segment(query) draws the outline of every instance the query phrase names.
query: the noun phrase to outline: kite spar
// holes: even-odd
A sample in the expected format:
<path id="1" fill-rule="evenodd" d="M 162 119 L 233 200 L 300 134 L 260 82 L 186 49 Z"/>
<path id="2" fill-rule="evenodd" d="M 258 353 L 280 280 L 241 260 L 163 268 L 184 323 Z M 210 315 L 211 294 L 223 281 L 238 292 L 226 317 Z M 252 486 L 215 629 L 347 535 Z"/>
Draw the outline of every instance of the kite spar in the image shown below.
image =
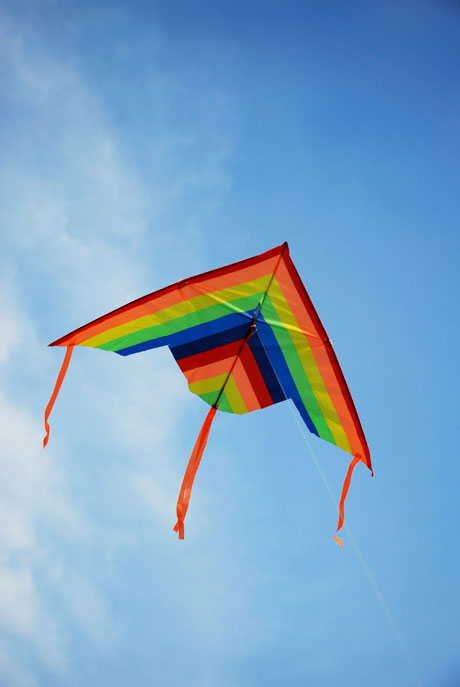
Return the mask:
<path id="1" fill-rule="evenodd" d="M 129 303 L 85 325 L 49 345 L 67 347 L 65 358 L 52 395 L 45 412 L 45 447 L 49 437 L 48 419 L 69 364 L 74 346 L 99 348 L 126 356 L 167 345 L 187 380 L 191 392 L 199 396 L 211 407 L 198 437 L 186 470 L 177 505 L 177 522 L 174 529 L 182 540 L 184 536 L 184 522 L 194 478 L 202 456 L 216 411 L 243 414 L 291 399 L 310 432 L 353 455 L 344 483 L 339 509 L 338 533 L 344 522 L 344 505 L 353 470 L 360 461 L 372 471 L 369 449 L 350 393 L 330 340 L 290 257 L 288 244 L 285 243 L 263 254 L 186 279 Z M 336 541 L 343 547 L 341 540 L 335 535 Z"/>

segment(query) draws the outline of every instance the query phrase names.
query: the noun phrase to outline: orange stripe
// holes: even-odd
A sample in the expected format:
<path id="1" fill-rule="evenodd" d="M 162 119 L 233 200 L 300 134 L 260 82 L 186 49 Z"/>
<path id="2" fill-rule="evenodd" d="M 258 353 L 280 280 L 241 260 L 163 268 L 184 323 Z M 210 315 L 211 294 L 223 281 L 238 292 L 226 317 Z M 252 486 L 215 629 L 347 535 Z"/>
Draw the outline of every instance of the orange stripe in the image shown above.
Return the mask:
<path id="1" fill-rule="evenodd" d="M 248 344 L 241 349 L 240 359 L 246 371 L 246 374 L 250 376 L 252 387 L 258 399 L 258 404 L 260 408 L 264 408 L 273 404 L 273 400 L 267 387 L 258 365 Z"/>
<path id="2" fill-rule="evenodd" d="M 275 277 L 292 312 L 299 326 L 306 335 L 311 335 L 313 339 L 312 346 L 316 337 L 322 338 L 321 335 L 300 298 L 296 287 L 292 280 L 291 276 L 288 271 L 282 259 L 276 271 Z"/>
<path id="3" fill-rule="evenodd" d="M 194 297 L 227 288 L 231 288 L 269 274 L 274 270 L 278 255 L 267 260 L 227 274 L 219 275 L 189 285 L 182 282 L 178 284 L 176 289 L 165 294 L 157 296 L 153 294 L 150 300 L 121 312 L 115 311 L 112 316 L 106 318 L 100 322 L 90 323 L 79 331 L 70 334 L 59 340 L 59 345 L 78 345 L 90 338 L 117 326 L 121 325 L 143 316 L 150 315 L 158 311 Z"/>
<path id="4" fill-rule="evenodd" d="M 356 431 L 354 422 L 350 414 L 341 389 L 338 384 L 335 373 L 330 363 L 329 358 L 324 346 L 312 347 L 312 352 L 316 363 L 324 382 L 326 390 L 337 413 L 338 418 L 348 439 L 352 455 L 359 453 L 365 454 L 360 438 Z"/>
<path id="5" fill-rule="evenodd" d="M 254 391 L 249 378 L 243 365 L 239 357 L 236 361 L 232 370 L 232 376 L 245 405 L 249 411 L 260 409 L 262 407 Z M 235 360 L 235 356 L 234 356 L 217 361 L 183 372 L 189 384 L 196 382 L 205 380 L 229 372 Z"/>
<path id="6" fill-rule="evenodd" d="M 232 371 L 232 375 L 245 405 L 246 405 L 248 412 L 262 408 L 255 393 L 252 386 L 243 364 L 240 358 L 238 358 Z"/>
<path id="7" fill-rule="evenodd" d="M 235 358 L 235 356 L 216 361 L 202 366 L 187 370 L 183 373 L 189 383 L 190 384 L 194 382 L 202 381 L 223 374 L 228 373 Z"/>
<path id="8" fill-rule="evenodd" d="M 276 272 L 276 279 L 291 310 L 301 329 L 305 332 L 313 332 L 314 338 L 306 336 L 312 351 L 313 356 L 324 383 L 327 392 L 336 411 L 337 415 L 349 442 L 352 453 L 365 453 L 361 440 L 355 429 L 355 424 L 352 418 L 340 387 L 334 370 L 330 363 L 328 355 L 320 333 L 315 326 L 300 298 L 289 274 L 282 260 Z"/>

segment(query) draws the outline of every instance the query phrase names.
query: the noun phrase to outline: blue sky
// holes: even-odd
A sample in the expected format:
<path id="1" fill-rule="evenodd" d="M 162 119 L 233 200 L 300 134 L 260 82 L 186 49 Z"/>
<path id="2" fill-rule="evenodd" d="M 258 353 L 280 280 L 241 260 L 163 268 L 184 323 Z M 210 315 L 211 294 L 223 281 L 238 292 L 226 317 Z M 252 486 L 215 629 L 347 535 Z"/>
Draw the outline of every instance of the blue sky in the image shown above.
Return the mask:
<path id="1" fill-rule="evenodd" d="M 159 686 L 163 687 L 396 686 L 454 687 L 460 683 L 460 621 L 458 531 L 459 500 L 457 352 L 460 95 L 460 6 L 454 1 L 315 3 L 307 1 L 29 2 L 0 2 L 0 225 L 2 250 L 0 256 L 0 420 L 2 439 L 0 498 L 0 687 Z M 285 241 L 336 349 L 365 429 L 376 474 L 356 468 L 348 500 L 344 551 L 334 544 L 335 510 L 286 403 L 244 416 L 217 415 L 194 488 L 183 543 L 174 536 L 175 505 L 186 463 L 207 410 L 191 393 L 168 351 L 159 350 L 125 359 L 96 350 L 77 349 L 51 419 L 51 440 L 45 453 L 41 448 L 43 415 L 63 354 L 46 344 L 114 307 L 184 277 L 262 252 Z M 310 444 L 337 499 L 350 457 L 312 436 Z M 366 572 L 350 537 L 354 537 L 372 578 Z"/>

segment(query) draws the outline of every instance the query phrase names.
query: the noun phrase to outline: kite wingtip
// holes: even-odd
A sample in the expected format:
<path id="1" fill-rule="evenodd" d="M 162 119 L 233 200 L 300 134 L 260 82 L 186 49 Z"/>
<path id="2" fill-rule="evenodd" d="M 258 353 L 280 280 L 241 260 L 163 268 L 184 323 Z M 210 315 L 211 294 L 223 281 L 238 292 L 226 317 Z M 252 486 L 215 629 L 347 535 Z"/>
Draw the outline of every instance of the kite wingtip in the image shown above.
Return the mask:
<path id="1" fill-rule="evenodd" d="M 363 458 L 362 454 L 358 452 L 354 454 L 354 458 L 356 458 L 363 462 L 366 467 L 370 470 L 372 478 L 374 475 L 373 469 L 370 457 L 369 451 L 366 446 L 367 451 L 366 449 L 365 453 L 365 457 Z"/>

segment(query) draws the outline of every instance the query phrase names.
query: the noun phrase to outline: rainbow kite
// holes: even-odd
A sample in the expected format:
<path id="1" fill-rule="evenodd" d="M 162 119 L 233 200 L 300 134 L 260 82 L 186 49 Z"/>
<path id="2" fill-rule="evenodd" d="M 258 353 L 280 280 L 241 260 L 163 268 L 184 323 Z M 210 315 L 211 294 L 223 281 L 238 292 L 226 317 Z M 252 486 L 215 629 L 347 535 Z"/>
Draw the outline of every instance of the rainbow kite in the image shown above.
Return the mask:
<path id="1" fill-rule="evenodd" d="M 45 412 L 45 447 L 49 437 L 48 418 L 68 367 L 74 346 L 86 346 L 115 352 L 125 356 L 167 345 L 187 380 L 190 390 L 202 398 L 211 407 L 197 440 L 184 477 L 177 505 L 177 522 L 174 528 L 182 539 L 184 535 L 184 522 L 194 478 L 201 459 L 216 410 L 239 414 L 257 410 L 288 399 L 292 400 L 309 430 L 315 435 L 336 445 L 353 456 L 345 481 L 340 502 L 338 530 L 343 526 L 345 500 L 354 466 L 361 461 L 372 471 L 369 449 L 351 396 L 331 343 L 290 257 L 288 243 L 260 255 L 186 279 L 129 303 L 85 325 L 49 345 L 67 347 L 66 355 L 51 398 Z"/>

